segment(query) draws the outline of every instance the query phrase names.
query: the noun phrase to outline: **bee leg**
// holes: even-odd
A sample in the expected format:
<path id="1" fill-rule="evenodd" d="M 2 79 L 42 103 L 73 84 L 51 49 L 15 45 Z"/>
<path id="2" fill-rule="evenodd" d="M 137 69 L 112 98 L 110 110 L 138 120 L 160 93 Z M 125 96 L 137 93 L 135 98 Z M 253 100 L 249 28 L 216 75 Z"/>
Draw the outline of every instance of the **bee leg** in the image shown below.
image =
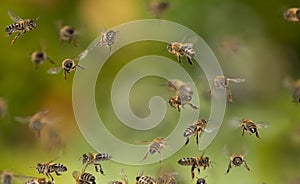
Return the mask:
<path id="1" fill-rule="evenodd" d="M 187 137 L 186 140 L 185 144 L 186 146 L 189 142 L 189 137 Z"/>
<path id="2" fill-rule="evenodd" d="M 197 131 L 196 138 L 196 142 L 198 148 L 199 146 L 199 135 Z"/>
<path id="3" fill-rule="evenodd" d="M 231 168 L 231 160 L 230 160 L 227 170 L 225 174 L 228 174 Z"/>
<path id="4" fill-rule="evenodd" d="M 105 175 L 101 164 L 99 164 L 100 168 L 100 173 L 103 175 Z"/>
<path id="5" fill-rule="evenodd" d="M 256 137 L 260 139 L 260 137 L 258 131 L 256 129 L 256 133 L 255 131 L 256 135 Z"/>
<path id="6" fill-rule="evenodd" d="M 15 43 L 18 38 L 21 34 L 22 33 L 18 33 L 11 42 L 11 45 Z"/>
<path id="7" fill-rule="evenodd" d="M 244 134 L 245 128 L 243 126 L 242 129 L 242 137 Z"/>
<path id="8" fill-rule="evenodd" d="M 67 73 L 68 72 L 64 71 L 64 78 L 66 81 L 67 77 Z"/>
<path id="9" fill-rule="evenodd" d="M 56 171 L 55 172 L 57 176 L 63 175 L 62 174 Z"/>
<path id="10" fill-rule="evenodd" d="M 188 104 L 194 109 L 198 109 L 199 108 L 191 103 Z"/>
<path id="11" fill-rule="evenodd" d="M 232 102 L 233 98 L 232 100 L 232 94 L 231 90 L 227 88 L 227 98 L 229 102 Z"/>
<path id="12" fill-rule="evenodd" d="M 73 39 L 73 44 L 76 48 L 78 46 L 77 37 L 76 35 Z"/>
<path id="13" fill-rule="evenodd" d="M 109 45 L 109 57 L 111 55 L 112 47 L 113 46 Z"/>
<path id="14" fill-rule="evenodd" d="M 189 63 L 189 64 L 193 65 L 192 59 L 189 57 L 187 57 L 187 59 Z"/>
<path id="15" fill-rule="evenodd" d="M 249 172 L 250 170 L 250 169 L 247 164 L 245 160 L 244 161 L 244 165 Z"/>
<path id="16" fill-rule="evenodd" d="M 180 55 L 177 55 L 178 62 L 182 65 L 182 59 Z"/>
<path id="17" fill-rule="evenodd" d="M 148 150 L 145 155 L 141 161 L 141 162 L 144 161 L 147 157 L 149 153 Z"/>
<path id="18" fill-rule="evenodd" d="M 200 173 L 200 168 L 197 168 L 198 172 L 199 175 Z"/>
<path id="19" fill-rule="evenodd" d="M 55 64 L 57 63 L 50 57 L 48 56 L 47 55 L 47 59 L 50 63 Z"/>
<path id="20" fill-rule="evenodd" d="M 191 169 L 192 181 L 194 179 L 195 175 L 194 171 L 195 167 L 195 164 L 193 164 Z"/>

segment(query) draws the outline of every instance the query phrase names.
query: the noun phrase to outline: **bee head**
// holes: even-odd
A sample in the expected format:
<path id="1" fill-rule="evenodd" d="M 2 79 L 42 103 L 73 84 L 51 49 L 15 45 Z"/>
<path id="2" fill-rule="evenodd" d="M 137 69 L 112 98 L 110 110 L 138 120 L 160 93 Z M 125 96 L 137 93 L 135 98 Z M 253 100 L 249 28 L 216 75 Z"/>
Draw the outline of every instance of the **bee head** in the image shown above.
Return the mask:
<path id="1" fill-rule="evenodd" d="M 87 161 L 88 163 L 89 158 L 90 157 L 86 154 L 83 154 L 82 157 L 82 162 L 84 165 Z"/>
<path id="2" fill-rule="evenodd" d="M 38 18 L 36 20 L 32 19 L 29 21 L 29 25 L 34 28 L 36 28 L 36 21 Z"/>

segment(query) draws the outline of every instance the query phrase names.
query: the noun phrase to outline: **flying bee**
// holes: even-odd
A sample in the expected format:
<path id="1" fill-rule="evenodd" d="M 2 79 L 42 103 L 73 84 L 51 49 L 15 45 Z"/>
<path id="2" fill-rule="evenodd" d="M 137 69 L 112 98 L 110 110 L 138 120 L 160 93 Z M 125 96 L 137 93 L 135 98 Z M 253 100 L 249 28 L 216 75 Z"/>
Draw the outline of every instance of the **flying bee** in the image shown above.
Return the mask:
<path id="1" fill-rule="evenodd" d="M 38 137 L 40 137 L 41 133 L 41 132 L 47 124 L 56 122 L 59 119 L 51 119 L 47 118 L 47 115 L 49 111 L 41 111 L 36 113 L 31 116 L 27 117 L 15 117 L 15 120 L 21 123 L 27 123 L 30 129 L 36 132 Z"/>
<path id="2" fill-rule="evenodd" d="M 86 153 L 84 154 L 83 154 L 81 158 L 82 158 L 82 164 L 86 164 L 83 170 L 83 172 L 84 172 L 88 165 L 94 165 L 95 167 L 96 172 L 100 172 L 103 176 L 104 174 L 104 172 L 101 164 L 99 163 L 102 161 L 106 161 L 111 159 L 112 158 L 110 154 L 106 153 Z"/>
<path id="3" fill-rule="evenodd" d="M 3 171 L 1 172 L 0 170 L 0 176 L 1 184 L 13 184 L 17 179 L 21 179 L 28 178 L 27 176 L 17 175 L 15 175 L 12 171 L 6 170 L 7 171 Z"/>
<path id="4" fill-rule="evenodd" d="M 177 179 L 176 181 L 175 175 L 179 174 L 175 172 L 173 173 L 165 172 L 163 173 L 159 176 L 157 180 L 157 184 L 177 184 Z"/>
<path id="5" fill-rule="evenodd" d="M 112 46 L 115 42 L 116 41 L 117 31 L 111 30 L 103 30 L 105 31 L 101 31 L 101 36 L 99 42 L 96 43 L 94 47 L 96 47 L 100 45 L 100 46 L 105 47 L 109 47 L 109 55 L 111 55 Z"/>
<path id="6" fill-rule="evenodd" d="M 215 77 L 213 83 L 214 81 L 214 87 L 217 89 L 226 89 L 227 93 L 227 97 L 229 102 L 232 102 L 232 93 L 230 89 L 229 88 L 229 84 L 230 82 L 239 83 L 245 82 L 245 79 L 241 78 L 228 78 L 224 76 L 220 75 Z"/>
<path id="7" fill-rule="evenodd" d="M 183 136 L 187 138 L 186 139 L 185 145 L 187 145 L 189 142 L 190 138 L 192 135 L 196 136 L 196 143 L 199 148 L 199 135 L 200 137 L 203 132 L 212 132 L 207 129 L 206 130 L 207 122 L 205 119 L 201 119 L 199 120 L 194 122 L 184 131 Z"/>
<path id="8" fill-rule="evenodd" d="M 227 170 L 225 174 L 228 174 L 230 170 L 232 167 L 233 166 L 241 166 L 243 163 L 245 167 L 249 172 L 250 170 L 250 169 L 247 164 L 245 160 L 244 159 L 242 154 L 232 154 L 230 157 L 229 165 L 228 166 Z"/>
<path id="9" fill-rule="evenodd" d="M 64 72 L 63 74 L 65 81 L 67 78 L 67 74 L 68 74 L 73 71 L 75 71 L 77 67 L 82 68 L 80 69 L 85 69 L 84 67 L 76 63 L 77 62 L 86 57 L 89 51 L 87 49 L 79 54 L 73 59 L 64 59 L 62 62 L 61 66 L 52 67 L 46 71 L 50 74 L 56 74 L 60 73 L 63 68 Z"/>
<path id="10" fill-rule="evenodd" d="M 300 20 L 300 9 L 298 8 L 291 8 L 285 11 L 284 12 L 283 16 L 286 21 L 293 22 L 299 22 Z"/>
<path id="11" fill-rule="evenodd" d="M 42 162 L 37 164 L 35 168 L 36 168 L 39 174 L 43 174 L 47 176 L 49 178 L 51 178 L 51 181 L 54 181 L 54 179 L 51 173 L 53 173 L 53 172 L 58 176 L 62 175 L 61 172 L 65 172 L 67 171 L 67 167 L 62 164 L 58 163 L 53 163 L 53 161 L 49 161 L 51 162 Z"/>
<path id="12" fill-rule="evenodd" d="M 76 184 L 96 184 L 96 180 L 95 176 L 91 175 L 93 174 L 82 172 L 82 173 L 78 171 L 73 171 L 72 175 L 75 180 L 76 180 Z"/>
<path id="13" fill-rule="evenodd" d="M 210 157 L 204 156 L 204 154 L 203 152 L 201 156 L 193 157 L 191 157 L 183 158 L 178 161 L 178 164 L 185 166 L 192 166 L 191 171 L 191 175 L 193 180 L 195 176 L 194 170 L 197 169 L 198 171 L 198 173 L 200 173 L 200 169 L 202 166 L 204 170 L 211 165 L 212 165 L 213 162 L 208 158 Z"/>
<path id="14" fill-rule="evenodd" d="M 185 43 L 173 42 L 169 44 L 168 44 L 167 48 L 169 53 L 170 53 L 177 56 L 177 59 L 180 64 L 182 64 L 182 57 L 184 56 L 186 57 L 188 62 L 192 65 L 193 64 L 192 60 L 195 56 L 195 51 L 194 51 L 192 43 Z"/>
<path id="15" fill-rule="evenodd" d="M 147 4 L 147 10 L 152 14 L 158 19 L 160 19 L 162 15 L 169 7 L 169 4 L 170 3 L 161 1 L 153 0 L 151 1 Z"/>
<path id="16" fill-rule="evenodd" d="M 137 177 L 136 176 L 136 180 L 135 184 L 157 184 L 156 180 L 150 176 L 146 176 L 142 174 L 144 173 L 139 173 Z"/>
<path id="17" fill-rule="evenodd" d="M 168 102 L 170 105 L 172 107 L 176 109 L 177 109 L 180 113 L 181 109 L 180 107 L 185 108 L 183 107 L 187 104 L 190 105 L 193 109 L 197 109 L 199 108 L 191 103 L 192 98 L 191 96 L 181 95 L 176 95 L 171 97 L 170 97 L 168 101 Z"/>
<path id="18" fill-rule="evenodd" d="M 24 183 L 27 184 L 54 184 L 54 181 L 50 181 L 45 178 L 32 178 L 26 182 Z"/>
<path id="19" fill-rule="evenodd" d="M 36 29 L 36 21 L 40 18 L 32 19 L 23 19 L 15 13 L 13 11 L 9 10 L 8 9 L 8 13 L 12 21 L 13 19 L 14 23 L 7 26 L 5 30 L 7 33 L 6 37 L 11 35 L 15 32 L 17 32 L 17 34 L 11 42 L 11 45 L 14 44 L 20 35 L 30 31 L 34 29 Z"/>
<path id="20" fill-rule="evenodd" d="M 163 150 L 166 146 L 165 139 L 161 137 L 157 137 L 159 138 L 156 138 L 152 141 L 147 143 L 149 143 L 149 148 L 142 160 L 143 161 L 147 158 L 148 154 L 152 154 L 152 155 L 156 153 L 159 153 L 160 155 L 160 163 L 161 165 L 162 157 L 162 148 Z"/>
<path id="21" fill-rule="evenodd" d="M 47 61 L 48 61 L 53 64 L 55 64 L 54 60 L 50 59 L 52 58 L 48 56 L 45 51 L 39 50 L 32 52 L 30 56 L 31 60 L 32 61 L 34 65 L 36 70 L 38 69 L 38 65 L 45 63 Z"/>
<path id="22" fill-rule="evenodd" d="M 168 87 L 170 91 L 174 92 L 178 95 L 191 96 L 193 95 L 193 91 L 191 87 L 186 83 L 183 82 L 183 81 L 175 79 L 171 80 L 169 80 L 168 83 Z"/>
<path id="23" fill-rule="evenodd" d="M 124 170 L 122 168 L 120 174 L 122 176 L 124 181 L 114 181 L 108 183 L 110 184 L 128 184 L 128 178 Z"/>
<path id="24" fill-rule="evenodd" d="M 240 121 L 233 121 L 234 125 L 237 125 L 241 127 L 242 131 L 242 136 L 243 136 L 245 131 L 247 131 L 251 134 L 255 134 L 257 138 L 261 139 L 260 138 L 260 136 L 258 130 L 259 129 L 265 128 L 269 126 L 269 124 L 267 123 L 256 123 L 249 119 L 243 119 Z"/>
<path id="25" fill-rule="evenodd" d="M 64 41 L 69 42 L 69 43 L 73 42 L 73 45 L 76 46 L 78 45 L 77 40 L 78 33 L 76 28 L 68 25 L 62 25 L 62 23 L 60 23 L 59 28 L 59 39 L 60 43 Z"/>

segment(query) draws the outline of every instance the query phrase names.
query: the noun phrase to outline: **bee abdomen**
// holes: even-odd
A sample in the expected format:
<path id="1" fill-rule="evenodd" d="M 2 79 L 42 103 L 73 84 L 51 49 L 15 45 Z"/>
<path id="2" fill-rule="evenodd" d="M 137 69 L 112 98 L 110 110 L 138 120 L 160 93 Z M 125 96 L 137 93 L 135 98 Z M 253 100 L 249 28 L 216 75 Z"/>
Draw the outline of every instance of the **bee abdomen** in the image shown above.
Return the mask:
<path id="1" fill-rule="evenodd" d="M 96 160 L 101 161 L 110 160 L 112 158 L 110 154 L 106 153 L 98 153 L 96 156 Z"/>
<path id="2" fill-rule="evenodd" d="M 154 143 L 150 146 L 149 153 L 152 154 L 153 154 L 157 152 L 158 150 L 159 152 L 160 147 L 160 143 Z"/>
<path id="3" fill-rule="evenodd" d="M 59 172 L 63 172 L 67 171 L 67 167 L 61 164 L 54 164 L 50 166 L 50 172 L 55 172 L 55 171 Z"/>
<path id="4" fill-rule="evenodd" d="M 81 180 L 86 181 L 95 182 L 95 178 L 92 174 L 88 173 L 83 173 L 80 177 Z"/>
<path id="5" fill-rule="evenodd" d="M 186 166 L 189 166 L 194 164 L 195 160 L 194 158 L 183 158 L 179 160 L 178 163 L 178 164 Z"/>
<path id="6" fill-rule="evenodd" d="M 187 128 L 184 132 L 183 136 L 185 137 L 189 137 L 194 134 L 196 127 L 195 126 L 191 126 Z"/>
<path id="7" fill-rule="evenodd" d="M 137 184 L 156 184 L 155 178 L 154 180 L 152 177 L 148 176 L 142 176 L 138 178 L 140 179 L 137 180 Z"/>

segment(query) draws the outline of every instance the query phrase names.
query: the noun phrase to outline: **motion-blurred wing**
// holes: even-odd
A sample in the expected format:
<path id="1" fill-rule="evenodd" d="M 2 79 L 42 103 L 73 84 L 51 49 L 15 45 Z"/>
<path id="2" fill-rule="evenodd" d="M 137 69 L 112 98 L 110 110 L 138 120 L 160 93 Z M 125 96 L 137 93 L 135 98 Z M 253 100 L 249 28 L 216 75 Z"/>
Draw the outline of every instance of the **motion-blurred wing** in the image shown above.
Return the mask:
<path id="1" fill-rule="evenodd" d="M 52 67 L 49 69 L 48 69 L 47 73 L 50 74 L 56 74 L 61 73 L 59 72 L 63 69 L 62 68 L 61 66 L 56 66 L 58 67 Z"/>
<path id="2" fill-rule="evenodd" d="M 29 117 L 15 117 L 14 120 L 20 123 L 23 123 L 24 124 L 29 122 L 31 118 L 31 116 Z"/>
<path id="3" fill-rule="evenodd" d="M 13 20 L 15 22 L 19 22 L 23 20 L 23 19 L 16 14 L 16 13 L 11 10 L 8 10 L 8 13 L 12 21 Z"/>
<path id="4" fill-rule="evenodd" d="M 228 78 L 228 81 L 231 81 L 237 83 L 242 83 L 246 81 L 246 79 L 242 78 Z"/>
<path id="5" fill-rule="evenodd" d="M 260 122 L 256 123 L 256 126 L 259 128 L 266 128 L 270 126 L 270 124 L 266 122 Z"/>

